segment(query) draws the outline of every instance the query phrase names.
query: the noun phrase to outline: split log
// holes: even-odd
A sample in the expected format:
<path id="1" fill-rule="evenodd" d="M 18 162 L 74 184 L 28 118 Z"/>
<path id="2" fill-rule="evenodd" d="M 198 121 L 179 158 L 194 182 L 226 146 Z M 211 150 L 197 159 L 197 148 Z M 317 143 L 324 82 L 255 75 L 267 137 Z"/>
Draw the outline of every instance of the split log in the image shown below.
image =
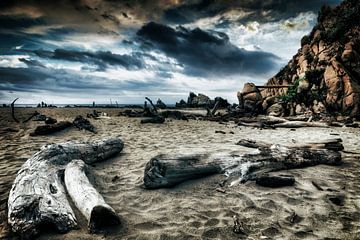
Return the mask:
<path id="1" fill-rule="evenodd" d="M 262 174 L 274 171 L 312 166 L 322 164 L 333 165 L 337 165 L 341 163 L 341 154 L 337 151 L 325 149 L 303 148 L 293 148 L 277 145 L 271 145 L 270 147 L 266 146 L 259 148 L 253 153 L 247 153 L 241 152 L 237 155 L 231 154 L 177 155 L 160 155 L 153 158 L 146 164 L 144 175 L 144 186 L 150 189 L 166 187 L 170 187 L 190 179 L 198 178 L 217 173 L 225 173 L 228 177 L 239 176 L 239 182 L 244 182 L 248 180 L 254 180 Z"/>
<path id="2" fill-rule="evenodd" d="M 35 136 L 46 135 L 60 131 L 61 131 L 72 126 L 72 125 L 70 122 L 66 121 L 62 121 L 54 124 L 49 124 L 37 126 L 35 130 L 33 130 L 35 131 L 30 133 L 30 136 Z"/>
<path id="3" fill-rule="evenodd" d="M 31 238 L 40 232 L 42 227 L 47 226 L 53 226 L 60 232 L 66 232 L 76 227 L 77 223 L 75 216 L 68 202 L 62 182 L 63 173 L 66 165 L 74 159 L 81 159 L 88 164 L 104 160 L 120 152 L 123 148 L 123 142 L 119 139 L 106 139 L 108 140 L 97 141 L 89 143 L 85 142 L 68 142 L 60 144 L 53 144 L 42 147 L 40 151 L 36 153 L 29 159 L 24 164 L 19 171 L 10 191 L 8 202 L 8 221 L 13 231 L 18 233 L 25 238 Z"/>
<path id="4" fill-rule="evenodd" d="M 103 198 L 98 192 L 92 185 L 89 181 L 86 175 L 85 163 L 81 160 L 74 160 L 68 164 L 65 170 L 65 182 L 66 188 L 69 194 L 76 206 L 80 211 L 84 215 L 88 221 L 88 228 L 91 233 L 96 232 L 103 227 L 108 226 L 120 224 L 120 220 L 115 211 L 107 204 Z"/>

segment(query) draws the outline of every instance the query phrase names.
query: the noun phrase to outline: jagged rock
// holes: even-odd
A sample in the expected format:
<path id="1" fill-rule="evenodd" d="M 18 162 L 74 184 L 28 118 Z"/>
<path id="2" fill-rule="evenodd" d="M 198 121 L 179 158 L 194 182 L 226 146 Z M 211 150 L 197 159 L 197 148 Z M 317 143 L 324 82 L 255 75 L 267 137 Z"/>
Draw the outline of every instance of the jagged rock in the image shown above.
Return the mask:
<path id="1" fill-rule="evenodd" d="M 198 95 L 194 94 L 196 93 L 190 92 L 188 99 L 187 104 L 189 107 L 202 107 L 209 106 L 211 103 L 211 101 L 209 97 L 205 95 L 200 93 Z"/>
<path id="2" fill-rule="evenodd" d="M 219 102 L 218 108 L 228 108 L 230 105 L 227 100 L 221 97 L 216 97 L 214 100 L 214 104 L 217 102 Z M 211 107 L 213 107 L 212 105 Z"/>
<path id="3" fill-rule="evenodd" d="M 158 99 L 156 105 L 154 105 L 158 108 L 162 109 L 166 109 L 167 107 L 165 103 L 160 99 Z"/>
<path id="4" fill-rule="evenodd" d="M 175 106 L 177 107 L 175 108 L 183 108 L 187 107 L 187 103 L 182 99 L 181 98 L 180 102 L 176 102 Z"/>
<path id="5" fill-rule="evenodd" d="M 296 87 L 296 96 L 289 96 L 283 99 L 299 104 L 303 103 L 311 109 L 316 114 L 322 113 L 339 114 L 348 115 L 354 117 L 360 117 L 360 59 L 359 55 L 360 43 L 360 2 L 352 0 L 345 0 L 337 8 L 323 8 L 319 14 L 318 23 L 314 28 L 312 32 L 301 40 L 301 47 L 298 52 L 281 71 L 269 80 L 266 85 L 281 85 L 286 82 Z M 283 88 L 276 89 L 265 89 L 260 92 L 265 102 L 261 103 L 265 110 L 277 102 L 270 104 L 267 98 L 286 95 Z M 295 104 L 295 114 L 303 114 L 303 110 Z M 311 104 L 315 99 L 319 102 L 315 105 Z M 292 113 L 288 109 L 285 114 Z M 299 83 L 297 79 L 302 79 Z"/>
<path id="6" fill-rule="evenodd" d="M 262 107 L 262 104 L 263 98 L 258 88 L 252 83 L 245 83 L 242 92 L 238 92 L 237 95 L 239 102 L 239 107 L 245 109 L 246 112 L 250 112 L 255 113 L 260 111 Z"/>

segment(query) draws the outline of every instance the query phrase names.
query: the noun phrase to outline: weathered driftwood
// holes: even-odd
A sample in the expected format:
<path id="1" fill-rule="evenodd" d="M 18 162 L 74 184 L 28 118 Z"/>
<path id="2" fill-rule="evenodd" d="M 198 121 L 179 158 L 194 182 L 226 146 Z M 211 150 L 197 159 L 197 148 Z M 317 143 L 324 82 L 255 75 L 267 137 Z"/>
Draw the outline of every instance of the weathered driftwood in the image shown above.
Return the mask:
<path id="1" fill-rule="evenodd" d="M 144 98 L 148 101 L 149 101 L 149 102 L 153 108 L 154 113 L 157 114 L 158 112 L 157 108 L 153 103 L 151 99 L 147 97 Z"/>
<path id="2" fill-rule="evenodd" d="M 84 161 L 80 160 L 73 160 L 66 166 L 65 173 L 65 182 L 66 188 L 69 194 L 76 206 L 80 211 L 84 215 L 88 221 L 88 227 L 91 232 L 95 232 L 105 226 L 120 224 L 119 218 L 114 210 L 105 202 L 103 198 L 98 192 L 92 185 L 89 181 L 87 177 L 85 172 L 86 168 Z"/>
<path id="3" fill-rule="evenodd" d="M 144 186 L 149 189 L 165 187 L 170 187 L 187 180 L 192 179 L 198 178 L 217 173 L 221 172 L 222 169 L 219 163 L 211 158 L 209 155 L 202 155 L 159 155 L 153 158 L 146 164 L 144 176 Z"/>
<path id="4" fill-rule="evenodd" d="M 34 136 L 47 135 L 56 132 L 61 131 L 67 128 L 72 126 L 72 123 L 71 123 L 67 121 L 63 121 L 53 124 L 49 124 L 37 126 L 35 130 L 33 130 L 35 131 L 30 133 L 30 136 Z"/>
<path id="5" fill-rule="evenodd" d="M 342 139 L 340 138 L 335 138 L 337 139 L 332 139 L 324 140 L 317 142 L 311 142 L 300 144 L 292 144 L 286 147 L 290 148 L 309 149 L 325 149 L 337 151 L 342 151 L 344 148 L 342 144 L 341 145 Z M 246 139 L 241 139 L 240 141 L 236 143 L 238 145 L 251 148 L 269 148 L 273 145 L 268 143 Z"/>
<path id="6" fill-rule="evenodd" d="M 86 119 L 80 115 L 78 115 L 73 121 L 73 125 L 79 129 L 80 130 L 84 129 L 85 130 L 95 133 L 96 133 L 96 128 L 92 125 L 88 119 Z"/>
<path id="7" fill-rule="evenodd" d="M 276 145 L 269 146 L 263 146 L 259 148 L 253 153 L 245 153 L 241 152 L 237 155 L 231 154 L 226 154 L 180 155 L 160 155 L 153 158 L 146 164 L 144 176 L 144 186 L 150 189 L 173 186 L 184 181 L 218 173 L 224 173 L 229 177 L 239 176 L 239 182 L 243 182 L 249 180 L 254 180 L 262 174 L 274 171 L 318 165 L 319 164 L 338 165 L 341 161 L 341 154 L 337 151 L 325 149 L 303 148 L 299 147 L 293 148 Z"/>
<path id="8" fill-rule="evenodd" d="M 15 116 L 15 102 L 20 98 L 16 98 L 11 104 L 11 112 L 13 120 L 18 123 L 20 122 Z"/>
<path id="9" fill-rule="evenodd" d="M 67 199 L 61 178 L 66 165 L 74 159 L 81 159 L 88 163 L 98 162 L 106 159 L 120 152 L 123 147 L 123 142 L 119 139 L 106 139 L 108 140 L 97 141 L 89 143 L 83 142 L 68 142 L 60 144 L 53 144 L 45 146 L 24 163 L 17 175 L 9 194 L 8 203 L 8 221 L 13 231 L 18 233 L 23 237 L 31 238 L 39 232 L 41 228 L 48 225 L 53 226 L 60 232 L 66 232 L 76 227 L 77 225 L 76 219 Z"/>

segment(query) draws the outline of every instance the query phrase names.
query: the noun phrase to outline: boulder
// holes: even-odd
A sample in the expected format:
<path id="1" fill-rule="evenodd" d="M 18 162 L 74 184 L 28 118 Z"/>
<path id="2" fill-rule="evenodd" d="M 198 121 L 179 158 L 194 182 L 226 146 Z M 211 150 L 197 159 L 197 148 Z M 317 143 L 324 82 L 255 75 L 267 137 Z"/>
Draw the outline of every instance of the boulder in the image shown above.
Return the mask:
<path id="1" fill-rule="evenodd" d="M 267 109 L 267 113 L 268 115 L 278 117 L 284 114 L 284 109 L 282 105 L 283 104 L 277 103 L 276 103 L 272 105 Z"/>
<path id="2" fill-rule="evenodd" d="M 253 112 L 253 113 L 261 111 L 263 98 L 258 88 L 252 83 L 245 83 L 244 87 L 242 92 L 238 92 L 237 96 L 239 101 L 239 107 L 245 109 L 246 112 Z"/>

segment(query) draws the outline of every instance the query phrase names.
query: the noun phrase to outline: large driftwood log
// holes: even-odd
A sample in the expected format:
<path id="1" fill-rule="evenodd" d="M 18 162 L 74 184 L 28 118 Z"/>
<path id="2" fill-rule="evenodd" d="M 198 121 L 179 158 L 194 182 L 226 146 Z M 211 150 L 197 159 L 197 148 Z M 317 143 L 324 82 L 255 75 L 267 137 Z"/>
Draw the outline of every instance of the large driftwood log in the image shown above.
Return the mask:
<path id="1" fill-rule="evenodd" d="M 104 226 L 116 225 L 120 223 L 119 218 L 114 210 L 105 202 L 103 198 L 98 192 L 92 185 L 89 181 L 85 173 L 86 169 L 85 163 L 81 160 L 74 160 L 68 164 L 65 170 L 65 182 L 66 188 L 69 194 L 76 206 L 86 218 L 88 221 L 88 227 L 91 232 L 95 232 Z"/>
<path id="2" fill-rule="evenodd" d="M 123 148 L 123 142 L 119 139 L 106 139 L 108 140 L 97 141 L 89 143 L 83 142 L 68 142 L 60 144 L 53 144 L 45 146 L 24 163 L 19 172 L 14 182 L 8 198 L 8 221 L 11 226 L 13 231 L 18 233 L 23 237 L 30 238 L 40 232 L 41 228 L 48 225 L 54 226 L 60 232 L 67 232 L 77 226 L 76 218 L 68 202 L 64 188 L 62 184 L 62 178 L 66 165 L 74 159 L 81 159 L 88 163 L 98 162 L 106 159 L 120 152 Z"/>
<path id="3" fill-rule="evenodd" d="M 221 172 L 222 169 L 219 163 L 211 158 L 209 155 L 202 155 L 159 155 L 153 158 L 146 164 L 144 178 L 144 186 L 147 188 L 152 189 L 164 187 L 170 187 L 187 180 L 192 179 L 198 178 L 217 173 Z"/>
<path id="4" fill-rule="evenodd" d="M 333 150 L 314 148 L 309 148 L 308 146 L 300 147 L 288 147 L 277 145 L 262 145 L 253 153 L 226 154 L 180 155 L 171 156 L 167 155 L 160 155 L 153 158 L 148 162 L 145 168 L 144 179 L 144 186 L 150 189 L 173 186 L 184 181 L 218 173 L 224 173 L 229 177 L 237 176 L 241 182 L 249 180 L 254 180 L 262 174 L 274 171 L 312 166 L 320 164 L 337 165 L 341 163 L 341 154 L 337 151 Z"/>

